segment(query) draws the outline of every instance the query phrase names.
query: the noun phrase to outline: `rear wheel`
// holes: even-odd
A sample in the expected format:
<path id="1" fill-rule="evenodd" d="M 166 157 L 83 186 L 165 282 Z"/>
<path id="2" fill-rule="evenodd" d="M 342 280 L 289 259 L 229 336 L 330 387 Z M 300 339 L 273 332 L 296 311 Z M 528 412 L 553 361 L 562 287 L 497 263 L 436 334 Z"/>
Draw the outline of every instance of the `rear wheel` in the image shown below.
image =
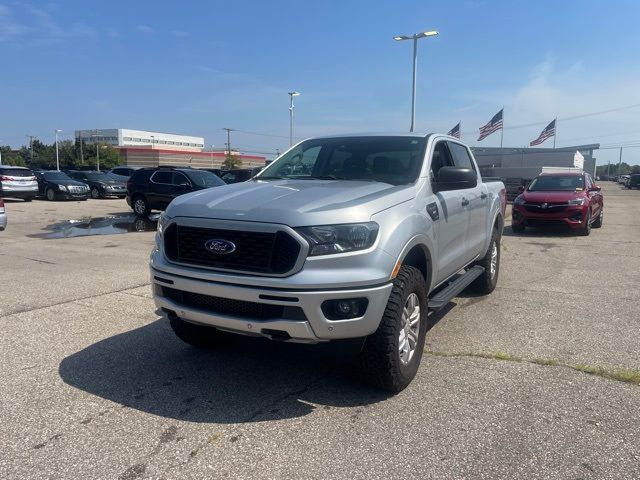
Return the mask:
<path id="1" fill-rule="evenodd" d="M 141 195 L 133 197 L 133 205 L 132 207 L 135 214 L 140 217 L 147 217 L 150 212 L 150 207 L 145 197 Z"/>
<path id="2" fill-rule="evenodd" d="M 47 200 L 51 201 L 55 201 L 56 197 L 55 192 L 52 188 L 48 188 L 46 191 L 46 196 Z"/>
<path id="3" fill-rule="evenodd" d="M 186 343 L 198 348 L 207 348 L 222 344 L 230 340 L 232 335 L 212 327 L 194 324 L 183 320 L 173 315 L 169 317 L 171 327 L 177 337 Z"/>
<path id="4" fill-rule="evenodd" d="M 471 288 L 475 291 L 481 294 L 489 294 L 495 289 L 498 279 L 500 263 L 500 236 L 497 229 L 493 229 L 492 235 L 489 247 L 484 257 L 476 263 L 485 269 L 482 275 L 481 275 L 471 284 Z"/>
<path id="5" fill-rule="evenodd" d="M 362 350 L 354 362 L 355 374 L 365 382 L 392 392 L 398 392 L 406 388 L 416 375 L 422 357 L 427 327 L 427 290 L 424 278 L 419 270 L 410 266 L 402 266 L 394 282 L 392 291 L 382 318 L 377 330 L 365 340 Z"/>
<path id="6" fill-rule="evenodd" d="M 601 209 L 597 219 L 593 222 L 592 227 L 595 228 L 600 228 L 602 227 L 604 212 L 602 206 Z"/>
<path id="7" fill-rule="evenodd" d="M 100 194 L 99 190 L 95 187 L 92 187 L 90 193 L 91 191 L 91 198 L 96 199 L 100 198 Z"/>

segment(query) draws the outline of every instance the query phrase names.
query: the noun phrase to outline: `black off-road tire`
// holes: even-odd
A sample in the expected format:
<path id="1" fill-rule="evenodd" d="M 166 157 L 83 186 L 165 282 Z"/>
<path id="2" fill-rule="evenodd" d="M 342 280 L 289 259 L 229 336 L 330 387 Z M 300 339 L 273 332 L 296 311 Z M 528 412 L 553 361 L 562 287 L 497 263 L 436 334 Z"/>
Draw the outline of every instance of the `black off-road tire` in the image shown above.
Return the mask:
<path id="1" fill-rule="evenodd" d="M 498 230 L 494 228 L 488 249 L 484 257 L 474 264 L 484 267 L 484 271 L 469 287 L 470 290 L 483 295 L 490 294 L 496 287 L 498 279 L 500 266 L 500 242 L 501 238 Z M 491 271 L 494 249 L 495 245 L 495 252 L 497 256 L 494 275 Z"/>
<path id="2" fill-rule="evenodd" d="M 151 210 L 148 202 L 143 195 L 137 195 L 132 198 L 131 206 L 135 214 L 139 217 L 148 217 Z"/>
<path id="3" fill-rule="evenodd" d="M 197 348 L 209 348 L 221 345 L 230 341 L 232 334 L 221 331 L 213 327 L 204 326 L 195 324 L 185 321 L 178 317 L 170 315 L 169 319 L 171 327 L 177 337 L 186 343 Z"/>
<path id="4" fill-rule="evenodd" d="M 592 224 L 592 228 L 601 228 L 603 223 L 604 211 L 603 207 L 601 207 L 600 213 L 597 219 Z"/>
<path id="5" fill-rule="evenodd" d="M 393 288 L 381 321 L 376 332 L 366 338 L 362 350 L 353 362 L 353 373 L 359 379 L 376 387 L 395 393 L 399 392 L 408 386 L 415 376 L 419 367 L 423 352 L 428 320 L 427 309 L 427 289 L 424 277 L 417 268 L 409 266 L 402 266 L 393 284 Z M 402 326 L 402 314 L 405 303 L 411 293 L 415 293 L 419 299 L 420 317 L 418 336 L 414 353 L 410 361 L 405 365 L 400 361 L 399 344 L 399 337 Z"/>

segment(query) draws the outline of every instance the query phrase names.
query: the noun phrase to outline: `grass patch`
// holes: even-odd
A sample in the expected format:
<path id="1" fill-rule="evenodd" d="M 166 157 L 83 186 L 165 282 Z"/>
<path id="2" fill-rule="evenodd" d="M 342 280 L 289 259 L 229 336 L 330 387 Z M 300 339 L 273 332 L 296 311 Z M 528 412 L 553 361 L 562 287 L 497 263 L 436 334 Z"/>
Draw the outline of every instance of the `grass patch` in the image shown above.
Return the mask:
<path id="1" fill-rule="evenodd" d="M 560 362 L 556 361 L 557 360 L 549 359 L 535 358 L 530 361 L 530 363 L 533 363 L 538 365 L 547 366 L 561 366 Z"/>
<path id="2" fill-rule="evenodd" d="M 640 371 L 623 368 L 608 369 L 600 366 L 594 366 L 583 364 L 575 364 L 572 368 L 576 370 L 587 374 L 594 375 L 626 383 L 630 383 L 636 385 L 640 385 Z"/>
<path id="3" fill-rule="evenodd" d="M 473 357 L 506 361 L 519 362 L 523 361 L 520 357 L 514 356 L 502 351 L 491 352 L 485 353 L 475 353 L 453 352 L 452 353 L 426 350 L 425 353 L 435 356 L 448 357 Z"/>

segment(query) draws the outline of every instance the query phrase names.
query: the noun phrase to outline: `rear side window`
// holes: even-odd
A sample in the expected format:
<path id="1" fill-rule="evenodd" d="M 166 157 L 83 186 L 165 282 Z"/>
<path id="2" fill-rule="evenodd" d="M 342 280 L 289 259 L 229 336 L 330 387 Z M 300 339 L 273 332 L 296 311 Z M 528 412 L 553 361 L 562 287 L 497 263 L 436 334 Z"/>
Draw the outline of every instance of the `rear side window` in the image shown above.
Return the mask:
<path id="1" fill-rule="evenodd" d="M 170 171 L 156 171 L 151 178 L 152 181 L 156 183 L 167 184 L 172 184 L 172 172 Z"/>
<path id="2" fill-rule="evenodd" d="M 27 169 L 20 169 L 2 168 L 4 169 L 0 169 L 0 175 L 6 176 L 19 177 L 30 177 L 34 176 L 33 172 Z"/>
<path id="3" fill-rule="evenodd" d="M 461 168 L 467 168 L 475 170 L 474 166 L 468 151 L 466 147 L 462 145 L 452 142 L 448 142 L 449 147 L 452 155 L 455 166 Z"/>

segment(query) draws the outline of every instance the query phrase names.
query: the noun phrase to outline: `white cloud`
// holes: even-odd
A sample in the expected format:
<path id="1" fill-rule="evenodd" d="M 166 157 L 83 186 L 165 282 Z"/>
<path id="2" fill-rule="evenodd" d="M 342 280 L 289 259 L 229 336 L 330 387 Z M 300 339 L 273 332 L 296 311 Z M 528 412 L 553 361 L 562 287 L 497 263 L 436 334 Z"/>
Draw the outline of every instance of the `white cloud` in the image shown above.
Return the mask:
<path id="1" fill-rule="evenodd" d="M 150 35 L 154 33 L 154 29 L 151 27 L 147 25 L 141 24 L 142 25 L 137 25 L 135 28 L 138 32 L 146 35 Z"/>
<path id="2" fill-rule="evenodd" d="M 177 30 L 174 30 L 170 32 L 174 37 L 180 38 L 184 38 L 189 36 L 190 35 L 189 32 Z"/>
<path id="3" fill-rule="evenodd" d="M 9 40 L 23 35 L 29 32 L 29 27 L 19 22 L 14 18 L 13 13 L 9 8 L 4 5 L 0 4 L 0 41 Z"/>

